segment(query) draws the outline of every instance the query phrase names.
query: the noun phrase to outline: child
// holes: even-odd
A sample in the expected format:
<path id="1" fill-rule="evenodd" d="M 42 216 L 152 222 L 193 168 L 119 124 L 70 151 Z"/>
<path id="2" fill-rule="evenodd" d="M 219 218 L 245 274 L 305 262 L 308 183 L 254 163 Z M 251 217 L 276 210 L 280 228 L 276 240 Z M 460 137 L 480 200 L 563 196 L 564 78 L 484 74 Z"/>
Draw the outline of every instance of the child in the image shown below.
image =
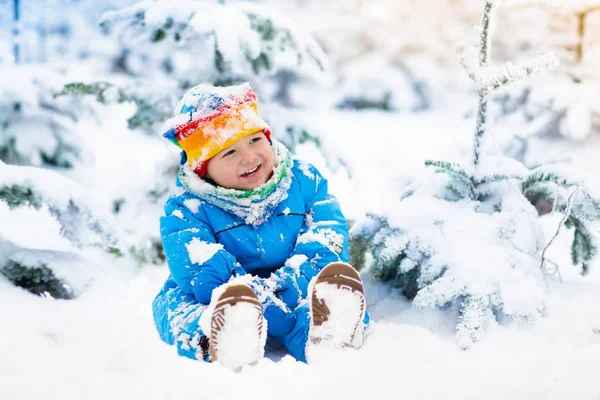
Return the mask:
<path id="1" fill-rule="evenodd" d="M 298 360 L 305 361 L 307 344 L 322 342 L 338 346 L 360 347 L 368 320 L 361 278 L 349 264 L 347 224 L 337 201 L 328 191 L 327 182 L 314 166 L 295 160 L 283 145 L 272 138 L 269 126 L 258 114 L 256 97 L 248 83 L 239 86 L 221 87 L 200 85 L 189 90 L 179 103 L 164 135 L 183 149 L 176 193 L 167 200 L 160 223 L 162 242 L 171 274 L 153 303 L 154 320 L 162 340 L 176 346 L 179 354 L 194 359 L 218 362 L 234 370 L 256 362 L 263 356 L 267 334 L 286 347 L 290 354 Z"/>

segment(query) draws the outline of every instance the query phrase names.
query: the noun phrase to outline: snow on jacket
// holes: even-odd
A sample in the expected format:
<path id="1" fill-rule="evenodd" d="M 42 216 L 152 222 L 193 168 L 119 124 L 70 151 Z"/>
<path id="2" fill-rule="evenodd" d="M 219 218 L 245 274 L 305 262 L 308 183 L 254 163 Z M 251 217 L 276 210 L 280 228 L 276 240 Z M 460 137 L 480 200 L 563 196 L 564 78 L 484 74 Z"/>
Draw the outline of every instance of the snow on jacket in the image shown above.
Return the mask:
<path id="1" fill-rule="evenodd" d="M 220 188 L 199 177 L 183 164 L 178 181 L 178 190 L 164 205 L 165 214 L 160 221 L 160 229 L 164 250 L 171 275 L 164 287 L 177 286 L 203 304 L 210 303 L 212 291 L 235 275 L 249 274 L 274 281 L 278 290 L 293 286 L 285 303 L 293 308 L 306 295 L 308 283 L 324 266 L 334 261 L 348 261 L 348 227 L 338 202 L 328 191 L 327 181 L 314 166 L 292 158 L 286 148 L 280 143 L 273 141 L 277 165 L 273 176 L 264 186 L 276 179 L 276 184 L 268 192 L 262 191 L 254 196 L 239 199 L 240 191 Z M 157 326 L 164 340 L 168 326 Z"/>

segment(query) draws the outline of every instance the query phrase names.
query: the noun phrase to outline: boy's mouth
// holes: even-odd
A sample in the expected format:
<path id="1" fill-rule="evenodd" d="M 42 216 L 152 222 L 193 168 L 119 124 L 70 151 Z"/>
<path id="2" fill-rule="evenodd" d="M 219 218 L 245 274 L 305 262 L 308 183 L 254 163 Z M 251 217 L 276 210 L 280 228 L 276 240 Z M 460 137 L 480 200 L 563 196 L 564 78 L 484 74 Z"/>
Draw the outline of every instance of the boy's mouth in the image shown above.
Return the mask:
<path id="1" fill-rule="evenodd" d="M 263 164 L 259 164 L 259 165 L 247 171 L 240 175 L 242 177 L 251 177 L 256 175 L 260 169 L 262 165 Z"/>

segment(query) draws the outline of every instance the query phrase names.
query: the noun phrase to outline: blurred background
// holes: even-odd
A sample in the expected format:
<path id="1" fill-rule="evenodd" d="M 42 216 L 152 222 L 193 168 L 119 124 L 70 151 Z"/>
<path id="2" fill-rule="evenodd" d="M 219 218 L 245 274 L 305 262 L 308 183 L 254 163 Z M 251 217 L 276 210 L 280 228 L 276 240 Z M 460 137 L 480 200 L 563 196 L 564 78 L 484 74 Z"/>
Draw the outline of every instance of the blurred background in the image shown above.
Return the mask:
<path id="1" fill-rule="evenodd" d="M 388 197 L 377 194 L 383 188 L 392 192 L 410 182 L 415 169 L 430 155 L 442 155 L 458 161 L 469 155 L 477 92 L 457 61 L 456 43 L 477 44 L 482 2 L 478 0 L 354 0 L 176 1 L 129 1 L 1 0 L 0 9 L 0 158 L 5 164 L 1 172 L 6 200 L 2 205 L 0 235 L 13 266 L 12 282 L 23 273 L 16 265 L 43 263 L 44 253 L 18 262 L 13 250 L 66 251 L 94 248 L 132 263 L 164 265 L 157 224 L 178 168 L 178 150 L 161 137 L 161 124 L 170 117 L 177 100 L 190 87 L 204 81 L 219 85 L 249 81 L 260 96 L 261 112 L 274 128 L 274 134 L 294 152 L 326 170 L 350 220 L 357 219 Z M 492 55 L 493 63 L 516 62 L 547 52 L 555 52 L 561 63 L 556 70 L 494 94 L 489 110 L 495 122 L 492 145 L 496 150 L 533 168 L 544 163 L 568 160 L 586 171 L 595 172 L 600 141 L 600 1 L 517 0 L 504 2 L 498 15 Z M 22 218 L 43 221 L 24 229 Z M 535 204 L 542 211 L 550 204 Z M 14 205 L 30 205 L 26 210 Z"/>

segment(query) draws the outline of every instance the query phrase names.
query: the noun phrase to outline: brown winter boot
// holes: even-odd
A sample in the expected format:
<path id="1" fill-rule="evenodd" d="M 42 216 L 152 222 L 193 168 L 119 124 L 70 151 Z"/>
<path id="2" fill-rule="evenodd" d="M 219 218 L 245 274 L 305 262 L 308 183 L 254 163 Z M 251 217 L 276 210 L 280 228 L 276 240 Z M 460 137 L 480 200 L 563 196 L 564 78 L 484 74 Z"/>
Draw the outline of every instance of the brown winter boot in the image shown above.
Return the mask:
<path id="1" fill-rule="evenodd" d="M 336 262 L 328 265 L 318 274 L 312 288 L 311 304 L 312 320 L 310 337 L 313 343 L 318 343 L 322 341 L 327 341 L 339 346 L 359 348 L 362 344 L 362 332 L 366 306 L 362 281 L 360 275 L 351 265 L 341 262 Z"/>
<path id="2" fill-rule="evenodd" d="M 244 284 L 237 284 L 227 287 L 217 299 L 211 318 L 211 325 L 209 341 L 209 350 L 212 363 L 217 361 L 238 373 L 244 365 L 254 365 L 263 357 L 266 334 L 263 329 L 263 316 L 261 304 L 257 296 L 251 288 Z"/>

